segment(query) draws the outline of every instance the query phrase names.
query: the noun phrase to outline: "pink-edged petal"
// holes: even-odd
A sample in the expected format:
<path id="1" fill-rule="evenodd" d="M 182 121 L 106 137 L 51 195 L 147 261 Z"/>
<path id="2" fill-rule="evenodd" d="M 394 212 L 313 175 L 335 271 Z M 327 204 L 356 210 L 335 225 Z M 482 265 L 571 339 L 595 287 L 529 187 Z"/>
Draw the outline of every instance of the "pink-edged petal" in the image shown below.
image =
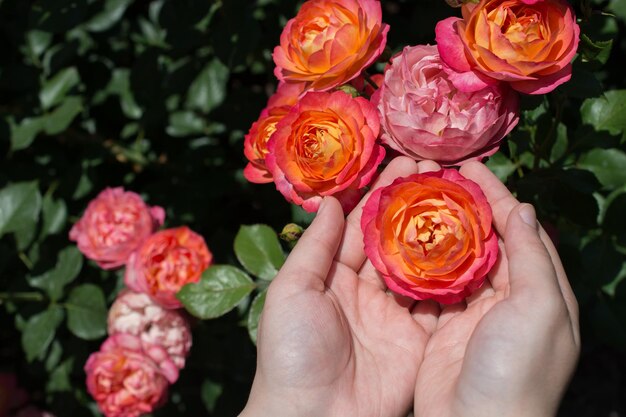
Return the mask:
<path id="1" fill-rule="evenodd" d="M 571 79 L 572 65 L 569 64 L 560 70 L 552 74 L 544 76 L 534 80 L 515 81 L 510 83 L 512 88 L 522 93 L 534 95 L 539 94 L 546 94 L 554 90 L 555 88 Z"/>
<path id="2" fill-rule="evenodd" d="M 455 17 L 451 17 L 438 22 L 435 29 L 437 47 L 442 60 L 453 69 L 458 72 L 466 72 L 471 70 L 471 66 L 465 54 L 465 47 L 457 31 L 456 25 L 461 19 Z"/>

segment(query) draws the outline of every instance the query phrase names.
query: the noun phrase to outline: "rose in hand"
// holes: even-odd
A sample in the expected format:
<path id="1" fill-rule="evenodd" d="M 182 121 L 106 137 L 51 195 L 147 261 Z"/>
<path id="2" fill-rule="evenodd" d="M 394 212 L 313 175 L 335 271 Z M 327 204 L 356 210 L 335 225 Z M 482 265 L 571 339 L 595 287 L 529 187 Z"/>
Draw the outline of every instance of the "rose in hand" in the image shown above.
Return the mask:
<path id="1" fill-rule="evenodd" d="M 444 169 L 439 171 L 417 174 L 395 180 L 391 185 L 375 190 L 364 207 L 361 222 L 367 256 L 383 277 L 388 288 L 402 295 L 419 300 L 432 299 L 441 303 L 452 304 L 462 300 L 482 285 L 488 272 L 496 261 L 498 252 L 497 238 L 491 226 L 492 219 L 491 208 L 479 186 L 452 169 Z"/>

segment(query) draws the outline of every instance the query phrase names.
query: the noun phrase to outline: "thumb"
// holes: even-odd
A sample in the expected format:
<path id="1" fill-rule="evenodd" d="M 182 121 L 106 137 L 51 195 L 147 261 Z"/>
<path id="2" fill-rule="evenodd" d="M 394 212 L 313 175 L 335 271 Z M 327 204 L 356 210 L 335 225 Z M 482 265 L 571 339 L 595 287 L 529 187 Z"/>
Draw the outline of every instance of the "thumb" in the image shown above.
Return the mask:
<path id="1" fill-rule="evenodd" d="M 539 227 L 533 205 L 522 203 L 513 208 L 509 214 L 504 235 L 504 242 L 508 263 L 511 297 L 530 297 L 536 301 L 539 297 L 560 295 L 560 291 L 556 272 L 549 253 L 542 241 L 539 234 Z"/>

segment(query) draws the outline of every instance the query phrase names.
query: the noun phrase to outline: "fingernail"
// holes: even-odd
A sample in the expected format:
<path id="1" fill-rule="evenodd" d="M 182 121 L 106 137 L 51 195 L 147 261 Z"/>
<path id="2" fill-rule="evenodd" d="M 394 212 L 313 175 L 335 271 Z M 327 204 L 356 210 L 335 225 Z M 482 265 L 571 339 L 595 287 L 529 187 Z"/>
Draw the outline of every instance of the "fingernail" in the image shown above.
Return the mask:
<path id="1" fill-rule="evenodd" d="M 523 222 L 534 228 L 537 228 L 537 221 L 535 211 L 533 206 L 529 204 L 522 204 L 518 212 Z"/>

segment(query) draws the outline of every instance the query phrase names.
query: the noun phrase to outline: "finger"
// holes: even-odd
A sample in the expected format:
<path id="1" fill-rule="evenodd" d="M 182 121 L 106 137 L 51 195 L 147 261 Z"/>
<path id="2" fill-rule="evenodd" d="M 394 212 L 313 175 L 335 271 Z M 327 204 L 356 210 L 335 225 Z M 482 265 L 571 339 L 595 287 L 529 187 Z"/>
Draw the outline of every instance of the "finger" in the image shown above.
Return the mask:
<path id="1" fill-rule="evenodd" d="M 398 157 L 393 160 L 385 169 L 381 174 L 370 190 L 350 214 L 347 219 L 346 229 L 337 255 L 336 260 L 346 265 L 356 271 L 360 268 L 366 258 L 364 251 L 363 240 L 363 235 L 361 229 L 361 221 L 362 209 L 374 190 L 389 185 L 397 178 L 404 177 L 420 172 L 434 171 L 440 169 L 439 165 L 432 161 L 422 161 L 418 163 L 407 157 Z"/>
<path id="2" fill-rule="evenodd" d="M 508 217 L 512 209 L 520 203 L 511 193 L 503 183 L 483 164 L 476 162 L 470 162 L 465 164 L 461 167 L 460 172 L 463 176 L 479 184 L 489 203 L 492 209 L 493 217 L 493 223 L 499 235 L 503 236 L 505 231 Z"/>
<path id="3" fill-rule="evenodd" d="M 382 290 L 385 290 L 387 287 L 385 282 L 381 275 L 369 260 L 366 260 L 363 264 L 361 268 L 358 273 L 359 279 L 368 282 Z"/>
<path id="4" fill-rule="evenodd" d="M 577 343 L 580 344 L 579 317 L 579 309 L 577 301 L 568 279 L 557 251 L 552 240 L 542 227 L 539 225 L 539 232 L 540 238 L 550 255 L 555 269 L 560 290 L 565 301 L 573 325 L 574 335 Z"/>
<path id="5" fill-rule="evenodd" d="M 504 236 L 508 218 L 510 213 L 519 203 L 506 187 L 487 167 L 480 163 L 476 162 L 470 162 L 462 166 L 460 171 L 463 176 L 478 183 L 483 191 L 492 208 L 493 216 L 493 222 L 497 232 L 500 236 Z M 551 241 L 543 229 L 540 228 L 540 236 L 541 240 L 548 252 L 555 269 L 558 281 L 559 288 L 566 303 L 568 310 L 576 328 L 578 325 L 578 306 L 576 300 L 561 263 L 559 255 Z"/>
<path id="6" fill-rule="evenodd" d="M 482 286 L 478 289 L 473 292 L 466 300 L 468 307 L 470 307 L 477 303 L 478 303 L 487 298 L 491 298 L 495 295 L 495 291 L 490 282 L 486 279 Z"/>
<path id="7" fill-rule="evenodd" d="M 324 291 L 326 279 L 341 239 L 344 226 L 343 211 L 339 202 L 335 198 L 325 197 L 312 224 L 308 227 L 287 259 L 273 283 L 275 287 L 279 286 L 285 289 L 291 289 L 298 291 L 309 289 Z"/>
<path id="8" fill-rule="evenodd" d="M 418 172 L 417 165 L 415 161 L 407 157 L 398 157 L 393 160 L 383 171 L 378 178 L 373 184 L 371 189 L 364 197 L 348 216 L 346 220 L 346 226 L 343 238 L 336 256 L 336 260 L 357 271 L 364 261 L 366 256 L 364 252 L 363 237 L 361 229 L 361 216 L 363 207 L 375 189 L 388 185 L 393 182 L 396 178 L 408 176 Z"/>
<path id="9" fill-rule="evenodd" d="M 520 204 L 512 210 L 508 218 L 504 237 L 505 247 L 508 259 L 510 288 L 510 299 L 532 300 L 534 301 L 556 299 L 564 301 L 560 289 L 555 268 L 551 257 L 540 237 L 534 209 L 530 204 Z"/>
<path id="10" fill-rule="evenodd" d="M 463 313 L 467 309 L 467 305 L 465 301 L 461 301 L 461 302 L 449 305 L 445 305 L 441 306 L 441 312 L 437 324 L 437 330 L 442 328 L 451 320 L 455 317 Z"/>

